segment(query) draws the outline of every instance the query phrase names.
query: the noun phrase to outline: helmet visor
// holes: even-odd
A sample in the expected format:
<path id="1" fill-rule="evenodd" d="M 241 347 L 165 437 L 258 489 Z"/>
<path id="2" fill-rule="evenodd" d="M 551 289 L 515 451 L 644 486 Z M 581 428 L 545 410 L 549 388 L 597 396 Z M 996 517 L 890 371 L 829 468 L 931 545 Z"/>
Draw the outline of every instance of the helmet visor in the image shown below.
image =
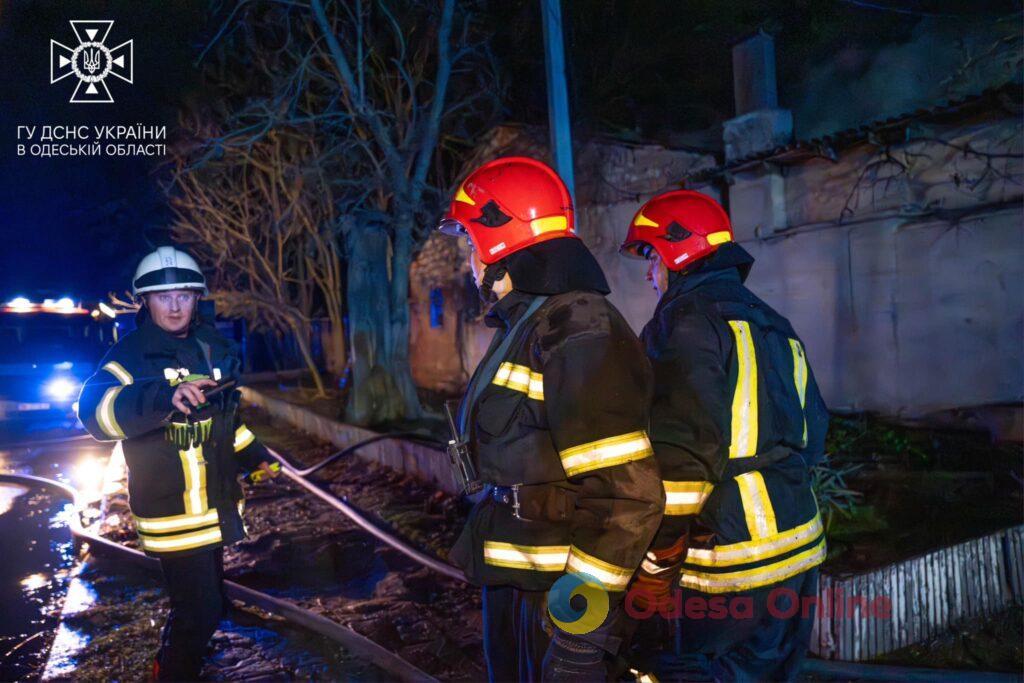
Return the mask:
<path id="1" fill-rule="evenodd" d="M 654 252 L 654 247 L 648 242 L 637 240 L 624 242 L 619 250 L 621 254 L 627 257 L 636 259 L 649 260 Z"/>
<path id="2" fill-rule="evenodd" d="M 468 232 L 463 224 L 454 218 L 446 217 L 440 221 L 437 229 L 444 234 L 457 237 L 467 236 Z"/>

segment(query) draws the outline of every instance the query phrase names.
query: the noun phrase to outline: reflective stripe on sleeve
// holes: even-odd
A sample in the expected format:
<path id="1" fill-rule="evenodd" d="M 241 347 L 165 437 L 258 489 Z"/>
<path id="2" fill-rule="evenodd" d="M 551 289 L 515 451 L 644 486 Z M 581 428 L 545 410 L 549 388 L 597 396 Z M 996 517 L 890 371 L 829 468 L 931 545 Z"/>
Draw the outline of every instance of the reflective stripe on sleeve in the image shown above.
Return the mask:
<path id="1" fill-rule="evenodd" d="M 243 424 L 237 428 L 234 438 L 234 450 L 236 453 L 248 447 L 255 439 L 254 434 L 249 430 L 247 426 Z"/>
<path id="2" fill-rule="evenodd" d="M 795 339 L 789 339 L 792 352 L 794 367 L 794 373 L 793 377 L 794 383 L 799 399 L 803 421 L 803 429 L 802 444 L 806 447 L 807 439 L 807 424 L 805 408 L 806 402 L 806 390 L 808 377 L 807 364 L 804 350 L 801 343 Z"/>
<path id="3" fill-rule="evenodd" d="M 713 489 L 713 485 L 709 482 L 701 481 L 663 481 L 666 497 L 665 515 L 684 515 L 699 514 L 707 498 Z"/>
<path id="4" fill-rule="evenodd" d="M 779 582 L 821 564 L 826 558 L 826 542 L 823 538 L 819 543 L 805 551 L 775 563 L 753 569 L 726 573 L 716 573 L 694 572 L 684 568 L 680 576 L 680 586 L 708 593 L 725 593 L 751 589 Z"/>
<path id="5" fill-rule="evenodd" d="M 493 384 L 504 387 L 527 394 L 532 399 L 544 401 L 543 386 L 543 375 L 525 366 L 504 361 L 499 367 L 492 381 Z"/>
<path id="6" fill-rule="evenodd" d="M 485 541 L 483 551 L 485 564 L 509 568 L 533 570 L 538 571 L 562 571 L 565 567 L 569 552 L 569 546 L 531 546 L 493 541 Z"/>
<path id="7" fill-rule="evenodd" d="M 133 383 L 133 377 L 121 364 L 115 361 L 110 361 L 104 365 L 102 369 L 105 370 L 114 376 L 124 387 Z"/>
<path id="8" fill-rule="evenodd" d="M 732 403 L 731 436 L 729 451 L 729 458 L 749 457 L 756 454 L 758 438 L 758 378 L 757 360 L 749 323 L 741 320 L 731 320 L 729 324 L 735 338 L 735 345 L 738 364 L 738 375 Z"/>
<path id="9" fill-rule="evenodd" d="M 604 588 L 610 591 L 624 591 L 635 570 L 620 566 L 604 561 L 585 552 L 572 545 L 569 551 L 569 555 L 565 570 L 571 573 L 586 574 L 597 579 L 602 583 Z"/>
<path id="10" fill-rule="evenodd" d="M 115 439 L 121 439 L 125 438 L 125 434 L 117 422 L 115 414 L 115 401 L 118 395 L 123 390 L 124 385 L 111 387 L 105 391 L 98 405 L 95 413 L 97 422 L 102 431 L 108 436 Z"/>
<path id="11" fill-rule="evenodd" d="M 652 455 L 653 451 L 646 433 L 643 430 L 586 443 L 561 451 L 559 455 L 567 476 L 571 477 L 589 471 L 642 459 Z"/>
<path id="12" fill-rule="evenodd" d="M 744 513 L 749 533 L 753 540 L 775 537 L 778 533 L 775 514 L 761 472 L 753 471 L 735 477 L 739 490 Z"/>

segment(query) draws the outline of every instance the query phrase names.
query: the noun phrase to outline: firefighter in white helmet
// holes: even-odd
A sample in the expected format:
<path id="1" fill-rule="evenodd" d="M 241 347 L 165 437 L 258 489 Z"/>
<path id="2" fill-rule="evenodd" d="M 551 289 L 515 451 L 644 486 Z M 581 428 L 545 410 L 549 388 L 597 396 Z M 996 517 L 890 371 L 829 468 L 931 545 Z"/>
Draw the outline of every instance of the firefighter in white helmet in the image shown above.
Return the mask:
<path id="1" fill-rule="evenodd" d="M 135 331 L 123 337 L 105 356 L 98 371 L 85 383 L 79 401 L 79 418 L 90 434 L 100 441 L 120 441 L 129 472 L 129 499 L 142 551 L 160 560 L 171 607 L 154 667 L 154 677 L 159 680 L 196 680 L 207 643 L 224 612 L 222 547 L 245 537 L 241 516 L 243 497 L 237 478 L 242 471 L 259 469 L 272 475 L 265 449 L 237 416 L 239 394 L 233 385 L 239 378 L 240 361 L 236 344 L 224 338 L 197 315 L 198 301 L 207 291 L 205 278 L 191 255 L 172 247 L 161 247 L 141 259 L 132 282 L 133 292 L 142 299 Z"/>

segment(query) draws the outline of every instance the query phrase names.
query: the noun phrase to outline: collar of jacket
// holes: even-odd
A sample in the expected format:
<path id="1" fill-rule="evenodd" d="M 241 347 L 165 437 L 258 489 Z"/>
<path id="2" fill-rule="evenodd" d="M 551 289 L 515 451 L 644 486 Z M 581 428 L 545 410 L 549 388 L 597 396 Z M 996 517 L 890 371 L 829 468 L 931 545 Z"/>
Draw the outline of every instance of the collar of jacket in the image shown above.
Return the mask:
<path id="1" fill-rule="evenodd" d="M 564 237 L 535 244 L 505 257 L 502 261 L 510 277 L 515 290 L 531 295 L 555 295 L 573 291 L 594 291 L 607 296 L 610 290 L 604 274 L 596 259 L 580 239 L 573 237 Z"/>
<path id="2" fill-rule="evenodd" d="M 754 262 L 754 258 L 739 244 L 731 242 L 722 246 L 712 255 L 695 265 L 693 269 L 670 274 L 670 285 L 662 300 L 671 300 L 710 281 L 733 280 L 741 283 L 745 281 Z"/>
<path id="3" fill-rule="evenodd" d="M 136 315 L 135 321 L 138 333 L 144 337 L 146 341 L 145 347 L 150 350 L 155 351 L 165 350 L 170 352 L 184 344 L 190 344 L 193 335 L 191 327 L 186 337 L 175 337 L 158 326 L 143 306 Z"/>
<path id="4" fill-rule="evenodd" d="M 198 340 L 210 346 L 214 357 L 234 354 L 236 345 L 232 341 L 225 338 L 211 325 L 200 320 L 192 323 L 189 328 L 188 334 L 184 337 L 177 337 L 168 333 L 157 325 L 143 307 L 136 315 L 136 324 L 138 332 L 144 336 L 146 340 L 145 347 L 149 349 L 150 353 L 174 355 L 178 349 L 185 345 L 194 345 Z"/>
<path id="5" fill-rule="evenodd" d="M 559 238 L 540 243 L 514 253 L 502 260 L 510 276 L 514 289 L 491 307 L 483 320 L 488 327 L 508 328 L 515 323 L 536 296 L 543 295 L 550 296 L 573 291 L 594 291 L 606 296 L 610 291 L 603 271 L 593 255 L 579 238 Z"/>
<path id="6" fill-rule="evenodd" d="M 509 329 L 525 311 L 536 297 L 532 294 L 517 290 L 513 290 L 491 306 L 484 318 L 484 323 L 488 327 Z"/>

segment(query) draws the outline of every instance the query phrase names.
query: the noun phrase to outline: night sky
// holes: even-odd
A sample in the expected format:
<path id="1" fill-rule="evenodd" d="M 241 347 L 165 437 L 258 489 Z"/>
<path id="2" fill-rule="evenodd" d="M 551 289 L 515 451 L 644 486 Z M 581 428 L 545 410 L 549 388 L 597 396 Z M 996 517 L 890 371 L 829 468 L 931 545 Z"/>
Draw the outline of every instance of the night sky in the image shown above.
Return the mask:
<path id="1" fill-rule="evenodd" d="M 155 158 L 36 158 L 15 156 L 18 125 L 166 125 L 172 136 L 180 107 L 203 95 L 196 58 L 234 3 L 227 0 L 0 0 L 0 223 L 5 247 L 0 265 L 0 299 L 16 295 L 100 297 L 110 290 L 125 290 L 137 260 L 152 247 L 166 242 L 165 230 L 170 218 L 159 186 L 166 172 Z M 816 135 L 937 102 L 941 93 L 938 84 L 957 64 L 959 37 L 973 32 L 981 49 L 996 18 L 1014 12 L 1019 35 L 1020 0 L 888 0 L 884 3 L 844 0 L 563 0 L 571 107 L 579 138 L 595 133 L 663 144 L 721 148 L 721 122 L 732 115 L 731 44 L 760 27 L 776 35 L 781 105 L 794 109 L 797 135 Z M 506 110 L 509 120 L 544 125 L 546 113 L 541 27 L 537 0 L 478 0 L 482 18 L 494 37 L 492 47 L 507 87 Z M 115 20 L 107 45 L 134 39 L 135 85 L 108 78 L 114 104 L 70 104 L 75 77 L 49 84 L 49 39 L 75 45 L 70 19 Z"/>
<path id="2" fill-rule="evenodd" d="M 161 241 L 161 229 L 169 219 L 158 188 L 158 161 L 150 158 L 38 158 L 16 156 L 17 125 L 166 125 L 173 130 L 179 106 L 196 90 L 198 72 L 191 64 L 206 26 L 208 2 L 143 2 L 136 0 L 113 2 L 16 2 L 0 2 L 0 53 L 3 57 L 0 96 L 0 221 L 5 246 L 0 271 L 0 296 L 56 294 L 90 298 L 125 289 L 139 257 L 148 248 L 147 242 Z M 107 19 L 115 22 L 105 44 L 111 47 L 134 38 L 134 85 L 107 77 L 114 104 L 69 104 L 76 77 L 49 84 L 49 39 L 71 46 L 77 44 L 69 19 Z"/>

